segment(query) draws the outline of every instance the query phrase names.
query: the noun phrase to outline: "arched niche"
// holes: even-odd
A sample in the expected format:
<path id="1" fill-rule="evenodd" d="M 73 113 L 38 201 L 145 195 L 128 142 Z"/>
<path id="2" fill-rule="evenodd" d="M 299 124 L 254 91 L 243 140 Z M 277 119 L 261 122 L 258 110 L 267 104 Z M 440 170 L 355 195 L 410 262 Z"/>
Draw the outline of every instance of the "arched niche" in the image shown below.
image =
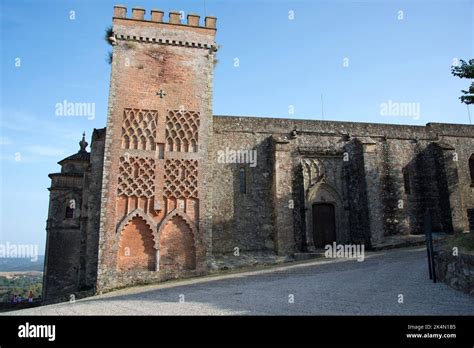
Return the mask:
<path id="1" fill-rule="evenodd" d="M 195 225 L 181 209 L 175 209 L 161 222 L 158 231 L 159 240 L 158 249 L 158 255 L 159 269 L 176 271 L 187 270 L 194 270 L 196 267 L 196 242 L 197 229 Z"/>
<path id="2" fill-rule="evenodd" d="M 135 215 L 124 224 L 119 233 L 118 251 L 117 258 L 117 269 L 120 271 L 155 271 L 156 267 L 156 250 L 154 247 L 155 242 L 152 229 L 148 222 L 141 215 Z"/>

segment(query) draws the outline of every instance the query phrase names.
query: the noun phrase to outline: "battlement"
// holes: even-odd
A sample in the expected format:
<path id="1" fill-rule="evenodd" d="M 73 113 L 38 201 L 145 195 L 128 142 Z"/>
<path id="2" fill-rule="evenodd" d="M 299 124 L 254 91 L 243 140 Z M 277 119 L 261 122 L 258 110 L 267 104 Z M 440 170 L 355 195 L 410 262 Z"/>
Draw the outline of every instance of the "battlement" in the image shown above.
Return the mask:
<path id="1" fill-rule="evenodd" d="M 132 8 L 132 13 L 131 17 L 127 17 L 127 7 L 120 5 L 116 5 L 114 8 L 114 19 L 124 19 L 138 21 L 142 21 L 166 24 L 194 27 L 216 30 L 216 24 L 217 18 L 210 16 L 205 17 L 203 26 L 200 25 L 200 16 L 196 14 L 187 14 L 187 23 L 182 23 L 181 14 L 182 13 L 173 11 L 169 13 L 169 18 L 168 22 L 164 22 L 164 11 L 156 9 L 150 10 L 150 19 L 145 19 L 146 9 L 139 7 Z"/>

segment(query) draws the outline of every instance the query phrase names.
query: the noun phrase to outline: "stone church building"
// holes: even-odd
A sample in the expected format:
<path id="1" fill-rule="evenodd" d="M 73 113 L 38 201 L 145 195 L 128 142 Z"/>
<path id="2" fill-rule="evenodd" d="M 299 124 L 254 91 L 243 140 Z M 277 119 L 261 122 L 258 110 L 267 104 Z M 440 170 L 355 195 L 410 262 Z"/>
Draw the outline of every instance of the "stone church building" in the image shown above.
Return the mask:
<path id="1" fill-rule="evenodd" d="M 257 251 L 290 257 L 296 253 L 310 253 L 333 242 L 365 244 L 366 250 L 378 246 L 389 236 L 422 234 L 425 212 L 431 209 L 433 231 L 457 233 L 473 230 L 474 188 L 474 126 L 430 123 L 425 126 L 413 126 L 249 117 L 217 116 L 212 112 L 213 76 L 216 51 L 216 18 L 207 16 L 202 24 L 198 15 L 188 15 L 186 23 L 182 23 L 179 12 L 171 12 L 166 22 L 162 11 L 152 10 L 149 17 L 142 8 L 133 8 L 129 17 L 125 7 L 115 6 L 113 20 L 113 49 L 107 127 L 94 130 L 89 145 L 83 136 L 78 152 L 60 161 L 61 172 L 48 175 L 51 179 L 43 297 L 46 302 L 66 298 L 73 294 L 92 294 L 124 286 L 206 274 L 215 266 L 215 258 L 238 249 L 241 253 Z M 218 161 L 221 151 L 234 152 L 229 161 Z M 256 165 L 249 164 L 245 155 L 256 154 Z"/>

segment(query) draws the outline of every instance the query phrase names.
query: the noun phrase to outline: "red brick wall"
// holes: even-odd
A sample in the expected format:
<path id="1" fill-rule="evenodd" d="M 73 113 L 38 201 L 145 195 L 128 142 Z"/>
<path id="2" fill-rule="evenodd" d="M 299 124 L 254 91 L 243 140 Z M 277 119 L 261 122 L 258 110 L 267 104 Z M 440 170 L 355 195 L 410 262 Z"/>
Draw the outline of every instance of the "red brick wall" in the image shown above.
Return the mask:
<path id="1" fill-rule="evenodd" d="M 145 255 L 151 254 L 147 244 L 140 257 L 128 260 L 121 255 L 124 241 L 134 246 L 132 239 L 149 234 L 149 229 L 143 224 L 135 226 L 133 231 L 129 231 L 131 224 L 122 231 L 117 231 L 117 226 L 134 210 L 139 209 L 142 216 L 147 216 L 154 232 L 164 219 L 177 210 L 196 226 L 194 237 L 183 220 L 175 216 L 163 230 L 162 240 L 170 240 L 162 243 L 159 271 L 136 275 L 143 280 L 160 278 L 161 269 L 168 269 L 173 275 L 180 276 L 177 271 L 196 268 L 199 272 L 206 269 L 211 230 L 209 202 L 210 198 L 206 185 L 210 180 L 208 166 L 208 143 L 212 128 L 212 82 L 215 47 L 215 29 L 209 28 L 120 18 L 114 17 L 113 30 L 117 40 L 113 50 L 113 56 L 104 162 L 99 255 L 98 290 L 127 285 L 135 279 L 133 275 L 122 277 L 123 270 L 139 270 L 145 267 Z M 147 264 L 148 270 L 154 270 Z M 165 146 L 172 143 L 174 147 Z"/>
<path id="2" fill-rule="evenodd" d="M 118 267 L 121 271 L 140 270 L 155 270 L 156 252 L 154 248 L 154 242 L 151 229 L 141 217 L 134 217 L 130 223 L 123 229 L 120 238 L 118 256 Z"/>
<path id="3" fill-rule="evenodd" d="M 160 236 L 160 269 L 166 270 L 171 269 L 176 269 L 180 270 L 185 269 L 189 270 L 195 268 L 196 264 L 196 258 L 193 233 L 184 220 L 179 216 L 175 216 L 162 228 Z"/>

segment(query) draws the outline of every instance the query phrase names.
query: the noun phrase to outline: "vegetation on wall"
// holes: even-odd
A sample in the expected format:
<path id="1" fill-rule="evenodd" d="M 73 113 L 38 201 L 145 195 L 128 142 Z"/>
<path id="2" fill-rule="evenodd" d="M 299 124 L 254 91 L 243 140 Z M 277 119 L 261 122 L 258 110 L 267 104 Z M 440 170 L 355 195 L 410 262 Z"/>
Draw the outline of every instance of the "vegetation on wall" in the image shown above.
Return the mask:
<path id="1" fill-rule="evenodd" d="M 113 46 L 115 42 L 114 40 L 115 40 L 112 26 L 108 26 L 105 30 L 104 38 L 107 43 L 112 46 Z M 107 57 L 107 61 L 110 65 L 112 62 L 112 51 L 109 51 Z"/>

